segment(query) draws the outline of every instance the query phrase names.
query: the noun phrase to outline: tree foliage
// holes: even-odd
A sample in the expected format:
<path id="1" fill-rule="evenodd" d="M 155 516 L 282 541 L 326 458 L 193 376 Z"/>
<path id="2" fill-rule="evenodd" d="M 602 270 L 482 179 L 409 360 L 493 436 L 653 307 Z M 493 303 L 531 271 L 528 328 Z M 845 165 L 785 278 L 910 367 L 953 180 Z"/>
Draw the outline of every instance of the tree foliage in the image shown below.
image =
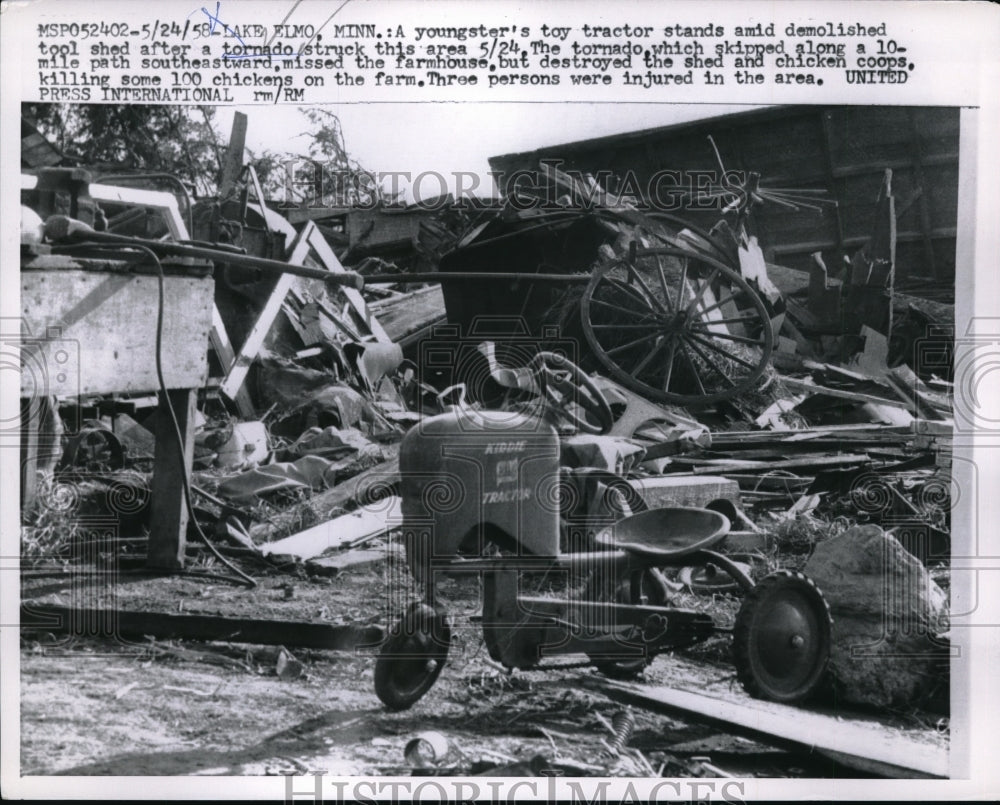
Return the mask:
<path id="1" fill-rule="evenodd" d="M 268 194 L 291 203 L 306 206 L 371 206 L 391 203 L 397 200 L 384 192 L 374 174 L 351 157 L 348 151 L 340 119 L 330 111 L 319 109 L 301 109 L 301 113 L 308 119 L 311 128 L 298 136 L 308 139 L 306 152 L 265 152 L 253 159 L 253 163 Z"/>
<path id="2" fill-rule="evenodd" d="M 219 135 L 214 107 L 76 104 L 38 104 L 25 105 L 24 114 L 71 162 L 111 173 L 141 172 L 173 174 L 193 188 L 198 197 L 214 196 L 220 183 L 227 136 Z M 309 127 L 298 136 L 305 140 L 304 152 L 265 150 L 258 155 L 247 153 L 243 159 L 254 166 L 268 199 L 300 205 L 317 206 L 370 205 L 389 202 L 373 175 L 348 154 L 340 118 L 325 109 L 302 109 Z"/>
<path id="3" fill-rule="evenodd" d="M 136 105 L 119 106 L 95 104 L 34 104 L 24 111 L 41 133 L 70 159 L 78 164 L 111 172 L 162 172 L 174 174 L 193 187 L 199 196 L 214 193 L 221 173 L 221 148 L 214 122 L 215 110 L 211 107 L 195 107 Z"/>

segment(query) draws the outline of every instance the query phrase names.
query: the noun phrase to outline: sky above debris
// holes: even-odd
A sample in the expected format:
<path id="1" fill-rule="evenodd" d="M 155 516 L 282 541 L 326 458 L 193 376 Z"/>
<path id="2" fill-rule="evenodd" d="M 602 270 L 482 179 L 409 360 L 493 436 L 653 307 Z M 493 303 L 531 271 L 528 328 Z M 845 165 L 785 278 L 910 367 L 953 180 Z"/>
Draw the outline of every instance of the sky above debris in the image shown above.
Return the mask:
<path id="1" fill-rule="evenodd" d="M 479 181 L 473 195 L 493 195 L 493 187 L 489 175 L 488 157 L 590 138 L 668 125 L 746 110 L 749 106 L 725 105 L 683 105 L 652 103 L 482 103 L 370 103 L 325 107 L 340 117 L 347 150 L 364 168 L 377 172 L 406 172 L 411 176 L 410 185 L 424 199 L 440 194 L 443 188 L 436 177 L 428 176 L 416 183 L 418 175 L 428 171 L 445 176 L 448 192 L 455 192 L 455 172 L 473 172 L 478 179 L 462 178 L 464 189 Z M 257 154 L 265 149 L 306 153 L 309 140 L 302 135 L 310 125 L 296 107 L 287 106 L 221 107 L 218 111 L 219 130 L 227 136 L 235 109 L 248 114 L 247 147 Z"/>

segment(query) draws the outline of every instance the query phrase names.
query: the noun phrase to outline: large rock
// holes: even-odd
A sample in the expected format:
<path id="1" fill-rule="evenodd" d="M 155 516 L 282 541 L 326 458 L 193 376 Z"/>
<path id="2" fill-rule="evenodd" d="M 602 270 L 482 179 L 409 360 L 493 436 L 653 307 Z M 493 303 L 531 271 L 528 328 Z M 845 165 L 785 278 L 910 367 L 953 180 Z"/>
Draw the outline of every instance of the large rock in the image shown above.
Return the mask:
<path id="1" fill-rule="evenodd" d="M 943 591 L 933 582 L 923 565 L 894 538 L 875 525 L 861 525 L 818 544 L 804 570 L 829 601 L 834 621 L 830 668 L 839 698 L 844 702 L 881 707 L 901 707 L 923 703 L 948 682 L 942 676 L 944 642 L 936 637 L 947 630 L 948 600 Z"/>

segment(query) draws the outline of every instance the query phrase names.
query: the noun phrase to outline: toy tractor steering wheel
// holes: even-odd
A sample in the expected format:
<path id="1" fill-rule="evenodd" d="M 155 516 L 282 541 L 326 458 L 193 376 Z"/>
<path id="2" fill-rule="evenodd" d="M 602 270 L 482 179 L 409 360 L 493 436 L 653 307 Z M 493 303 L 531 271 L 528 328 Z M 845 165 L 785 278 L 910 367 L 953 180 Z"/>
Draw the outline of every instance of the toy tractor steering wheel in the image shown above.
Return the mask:
<path id="1" fill-rule="evenodd" d="M 610 431 L 614 420 L 610 406 L 603 394 L 588 375 L 566 357 L 552 352 L 543 351 L 537 354 L 529 365 L 533 372 L 533 376 L 549 409 L 581 432 L 603 435 Z M 592 415 L 597 424 L 574 412 L 571 408 L 573 404 Z"/>

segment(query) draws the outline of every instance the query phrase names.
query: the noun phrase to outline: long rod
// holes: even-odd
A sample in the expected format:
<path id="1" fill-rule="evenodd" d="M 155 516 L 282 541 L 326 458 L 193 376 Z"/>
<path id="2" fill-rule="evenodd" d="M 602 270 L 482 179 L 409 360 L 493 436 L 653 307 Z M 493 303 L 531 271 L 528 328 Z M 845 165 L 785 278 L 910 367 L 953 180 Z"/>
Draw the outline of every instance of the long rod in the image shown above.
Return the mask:
<path id="1" fill-rule="evenodd" d="M 410 274 L 377 274 L 364 276 L 352 271 L 337 272 L 297 265 L 281 261 L 189 244 L 183 244 L 98 232 L 80 222 L 61 216 L 52 216 L 46 223 L 46 237 L 54 242 L 68 239 L 129 247 L 146 247 L 161 255 L 198 258 L 276 273 L 282 273 L 322 280 L 337 285 L 346 285 L 361 290 L 367 284 L 447 283 L 452 281 L 497 280 L 581 284 L 589 281 L 590 276 L 585 274 L 527 273 L 499 272 L 430 272 Z"/>

